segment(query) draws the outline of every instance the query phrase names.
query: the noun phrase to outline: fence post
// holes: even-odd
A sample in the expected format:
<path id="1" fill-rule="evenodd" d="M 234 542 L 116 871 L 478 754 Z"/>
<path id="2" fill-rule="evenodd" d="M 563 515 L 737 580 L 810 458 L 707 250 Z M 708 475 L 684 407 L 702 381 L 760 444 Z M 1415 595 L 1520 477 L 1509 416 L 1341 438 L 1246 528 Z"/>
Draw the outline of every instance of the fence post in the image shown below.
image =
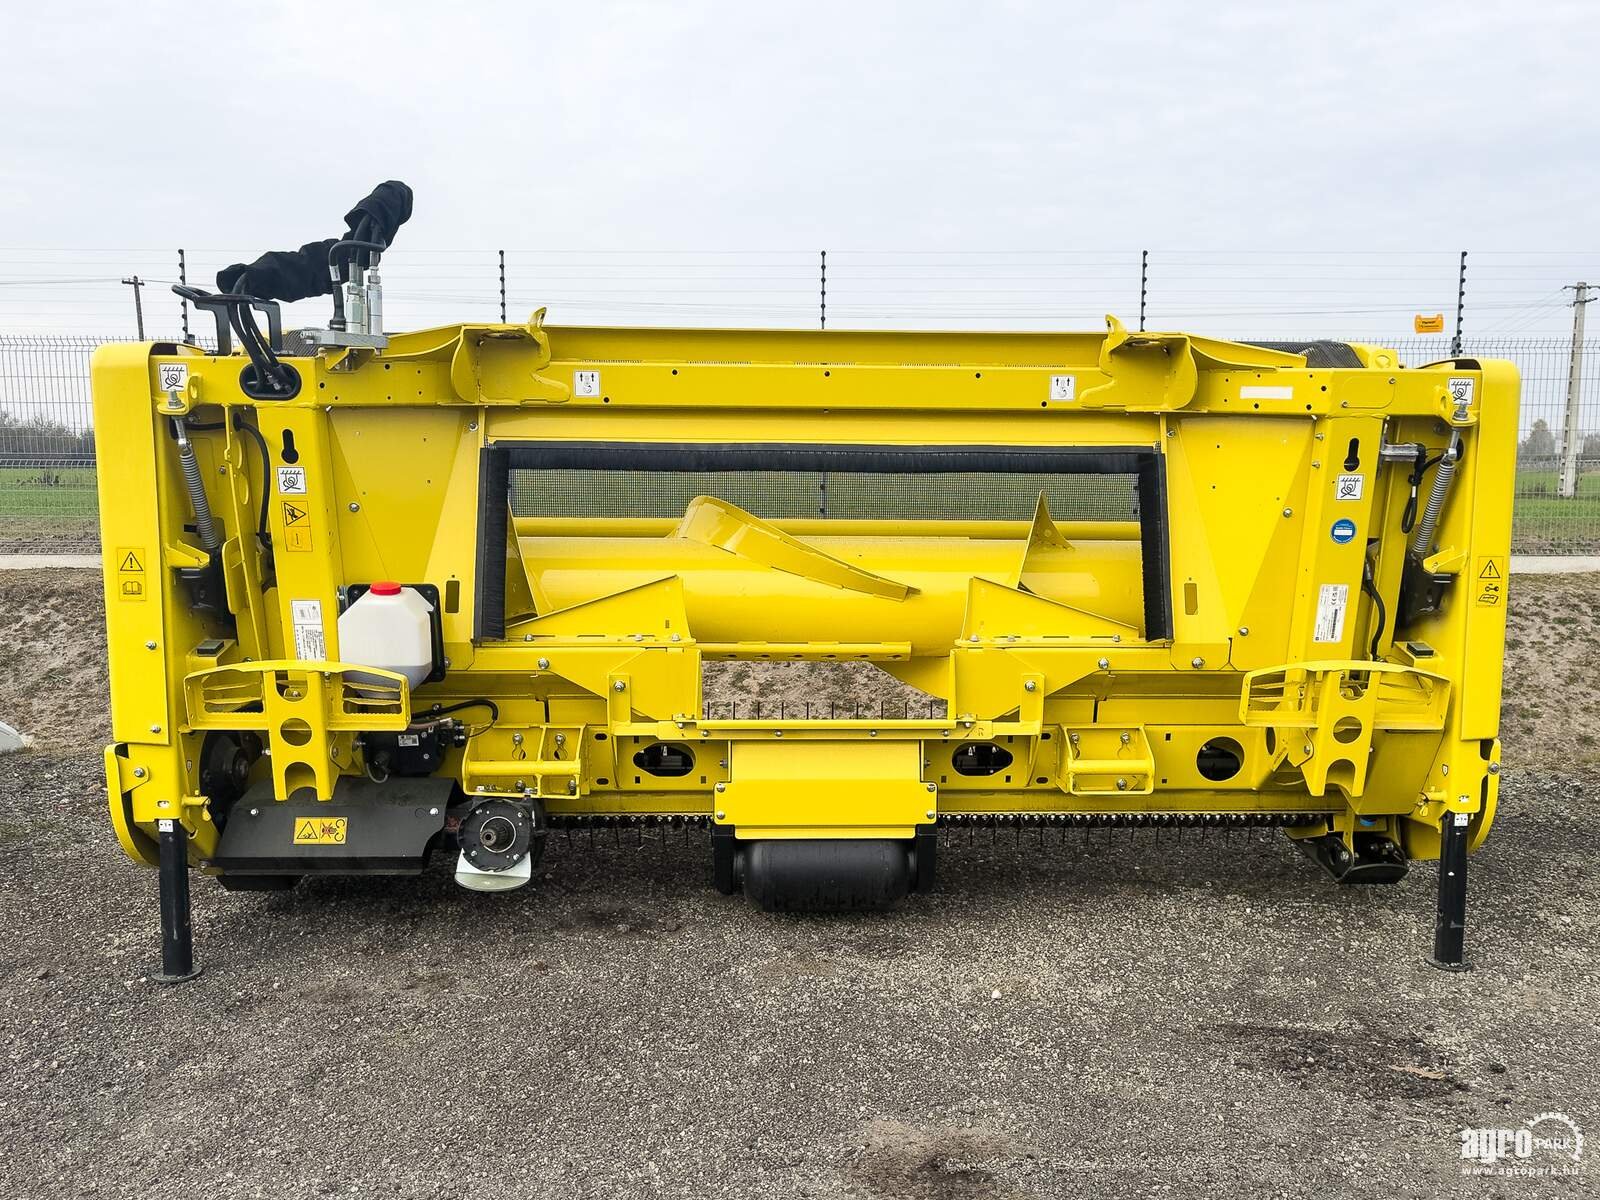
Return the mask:
<path id="1" fill-rule="evenodd" d="M 1139 330 L 1144 332 L 1146 323 L 1146 312 L 1149 250 L 1142 250 L 1141 255 L 1139 317 Z"/>
<path id="2" fill-rule="evenodd" d="M 1586 304 L 1594 297 L 1588 296 L 1589 285 L 1581 281 L 1568 287 L 1576 294 L 1573 302 L 1574 314 L 1567 394 L 1563 426 L 1562 461 L 1558 487 L 1558 497 L 1572 500 L 1577 495 L 1578 461 L 1582 438 L 1580 426 L 1580 399 Z"/>
<path id="3" fill-rule="evenodd" d="M 181 324 L 184 342 L 189 343 L 193 341 L 190 330 L 189 321 L 189 305 L 187 299 L 181 297 Z M 178 256 L 178 269 L 180 285 L 187 286 L 186 261 L 186 253 L 184 248 L 179 248 L 177 252 Z"/>
<path id="4" fill-rule="evenodd" d="M 505 252 L 503 249 L 498 251 L 499 265 L 499 300 L 500 322 L 503 324 L 507 323 L 506 285 Z"/>
<path id="5" fill-rule="evenodd" d="M 1467 250 L 1460 251 L 1458 283 L 1458 299 L 1456 315 L 1455 330 L 1451 346 L 1452 357 L 1459 357 L 1461 353 L 1464 312 L 1464 302 L 1466 282 Z"/>
<path id="6" fill-rule="evenodd" d="M 826 250 L 821 250 L 820 255 L 819 328 L 826 330 L 826 298 L 827 292 L 826 285 L 827 281 L 826 268 Z"/>

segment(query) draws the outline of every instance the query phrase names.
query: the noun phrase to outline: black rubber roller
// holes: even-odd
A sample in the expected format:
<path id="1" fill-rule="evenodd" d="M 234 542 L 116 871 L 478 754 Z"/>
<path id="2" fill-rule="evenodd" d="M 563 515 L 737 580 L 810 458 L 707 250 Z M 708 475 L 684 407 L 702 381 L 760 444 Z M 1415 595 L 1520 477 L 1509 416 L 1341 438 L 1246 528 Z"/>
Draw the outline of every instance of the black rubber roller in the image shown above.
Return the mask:
<path id="1" fill-rule="evenodd" d="M 871 839 L 832 839 L 824 840 L 756 840 L 742 846 L 744 888 L 749 897 L 765 911 L 840 911 L 879 910 L 894 907 L 908 892 L 912 879 L 911 841 Z"/>

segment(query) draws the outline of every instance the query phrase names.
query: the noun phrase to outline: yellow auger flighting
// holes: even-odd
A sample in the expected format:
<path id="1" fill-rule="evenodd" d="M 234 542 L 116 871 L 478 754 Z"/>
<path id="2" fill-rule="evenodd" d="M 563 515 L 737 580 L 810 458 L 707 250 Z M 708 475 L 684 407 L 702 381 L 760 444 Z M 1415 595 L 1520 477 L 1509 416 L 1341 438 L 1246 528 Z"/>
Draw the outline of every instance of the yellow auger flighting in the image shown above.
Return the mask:
<path id="1" fill-rule="evenodd" d="M 1255 346 L 1166 332 L 1012 333 L 673 330 L 474 323 L 398 334 L 383 330 L 379 258 L 410 211 L 410 190 L 391 182 L 350 213 L 346 236 L 224 271 L 218 293 L 184 292 L 217 319 L 218 351 L 171 343 L 103 346 L 93 364 L 115 745 L 106 752 L 112 822 L 129 856 L 161 868 L 166 977 L 191 975 L 187 871 L 194 866 L 232 888 L 285 888 L 309 873 L 416 873 L 444 845 L 466 887 L 498 891 L 526 883 L 550 828 L 629 823 L 703 826 L 715 885 L 777 909 L 880 906 L 933 886 L 939 832 L 974 824 L 1279 826 L 1340 882 L 1393 882 L 1413 859 L 1442 859 L 1435 961 L 1462 965 L 1466 858 L 1493 820 L 1518 381 L 1510 363 L 1461 359 L 1406 370 L 1383 348 L 1332 342 Z M 807 706 L 741 712 L 706 703 L 703 672 L 716 659 L 868 663 L 930 699 L 926 710 L 870 717 Z M 333 292 L 330 327 L 282 332 L 277 302 Z"/>

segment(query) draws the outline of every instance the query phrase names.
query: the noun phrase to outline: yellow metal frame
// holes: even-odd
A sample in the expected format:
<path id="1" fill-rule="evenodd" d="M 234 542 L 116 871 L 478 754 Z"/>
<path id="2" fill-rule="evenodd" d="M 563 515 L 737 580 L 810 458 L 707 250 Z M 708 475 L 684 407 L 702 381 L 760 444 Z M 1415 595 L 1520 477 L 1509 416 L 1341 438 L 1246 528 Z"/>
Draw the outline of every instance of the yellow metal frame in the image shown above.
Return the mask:
<path id="1" fill-rule="evenodd" d="M 1385 829 L 1414 857 L 1434 856 L 1446 814 L 1470 813 L 1478 843 L 1493 816 L 1518 382 L 1510 363 L 1474 360 L 1403 370 L 1384 348 L 1355 346 L 1361 366 L 1313 367 L 1300 355 L 1176 333 L 937 333 L 546 328 L 541 311 L 523 325 L 463 325 L 392 336 L 388 347 L 287 358 L 302 382 L 293 399 L 259 403 L 241 389 L 241 360 L 175 344 L 106 345 L 93 361 L 115 746 L 107 752 L 111 819 L 129 855 L 153 863 L 155 821 L 181 818 L 203 863 L 217 839 L 196 766 L 204 734 L 223 727 L 264 733 L 277 797 L 305 788 L 325 800 L 338 777 L 364 770 L 356 735 L 403 728 L 431 705 L 489 696 L 501 714 L 443 766 L 469 792 L 538 796 L 553 814 L 701 814 L 745 837 L 905 836 L 942 814 L 1307 813 L 1306 832 Z M 676 519 L 518 517 L 507 524 L 504 637 L 476 637 L 482 461 L 494 446 L 571 443 L 1140 449 L 1159 457 L 1166 489 L 1171 637 L 1141 635 L 1139 527 L 1123 522 L 1054 521 L 1042 499 L 1032 521 L 766 520 L 708 496 Z M 702 702 L 703 663 L 723 659 L 866 660 L 945 703 L 946 719 L 711 719 Z M 438 586 L 447 672 L 441 681 L 372 701 L 340 664 L 336 620 L 345 586 L 381 578 Z M 1453 579 L 1440 609 L 1397 625 L 1407 466 L 1379 463 L 1380 444 L 1415 441 L 1436 450 L 1458 429 L 1466 446 L 1428 568 Z M 221 556 L 231 622 L 191 609 L 174 572 L 203 563 L 168 421 L 188 417 L 210 505 L 226 535 Z M 633 756 L 658 741 L 690 746 L 696 769 L 676 779 L 637 771 Z M 974 778 L 953 767 L 960 746 L 1003 744 L 1014 769 Z M 320 657 L 299 662 L 291 604 L 315 601 L 323 617 Z M 1237 776 L 1217 781 L 1196 769 L 1201 746 L 1231 738 L 1243 758 Z M 1336 638 L 1317 619 L 1325 585 L 1346 589 Z M 1369 559 L 1389 617 L 1383 631 L 1361 585 Z M 160 367 L 187 367 L 181 391 L 160 390 Z M 310 737 L 290 749 L 286 723 L 304 722 Z M 254 531 L 264 500 L 271 554 Z M 282 490 L 283 466 L 304 484 Z"/>

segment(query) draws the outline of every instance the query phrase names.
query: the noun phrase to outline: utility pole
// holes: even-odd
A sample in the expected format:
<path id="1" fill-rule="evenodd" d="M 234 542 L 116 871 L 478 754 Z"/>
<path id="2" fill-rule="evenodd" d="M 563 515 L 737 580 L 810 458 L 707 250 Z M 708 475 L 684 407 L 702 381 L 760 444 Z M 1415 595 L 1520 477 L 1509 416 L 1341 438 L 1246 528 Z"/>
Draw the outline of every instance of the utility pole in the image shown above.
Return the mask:
<path id="1" fill-rule="evenodd" d="M 144 320 L 143 322 L 141 290 L 145 282 L 136 275 L 120 280 L 123 284 L 132 286 L 134 295 L 136 318 L 137 334 L 140 341 L 145 340 Z"/>
<path id="2" fill-rule="evenodd" d="M 1577 496 L 1578 464 L 1582 436 L 1580 429 L 1580 400 L 1586 305 L 1594 298 L 1589 293 L 1590 285 L 1581 281 L 1568 287 L 1575 292 L 1573 330 L 1570 356 L 1568 385 L 1563 432 L 1563 450 L 1558 492 L 1559 498 L 1572 499 Z"/>

